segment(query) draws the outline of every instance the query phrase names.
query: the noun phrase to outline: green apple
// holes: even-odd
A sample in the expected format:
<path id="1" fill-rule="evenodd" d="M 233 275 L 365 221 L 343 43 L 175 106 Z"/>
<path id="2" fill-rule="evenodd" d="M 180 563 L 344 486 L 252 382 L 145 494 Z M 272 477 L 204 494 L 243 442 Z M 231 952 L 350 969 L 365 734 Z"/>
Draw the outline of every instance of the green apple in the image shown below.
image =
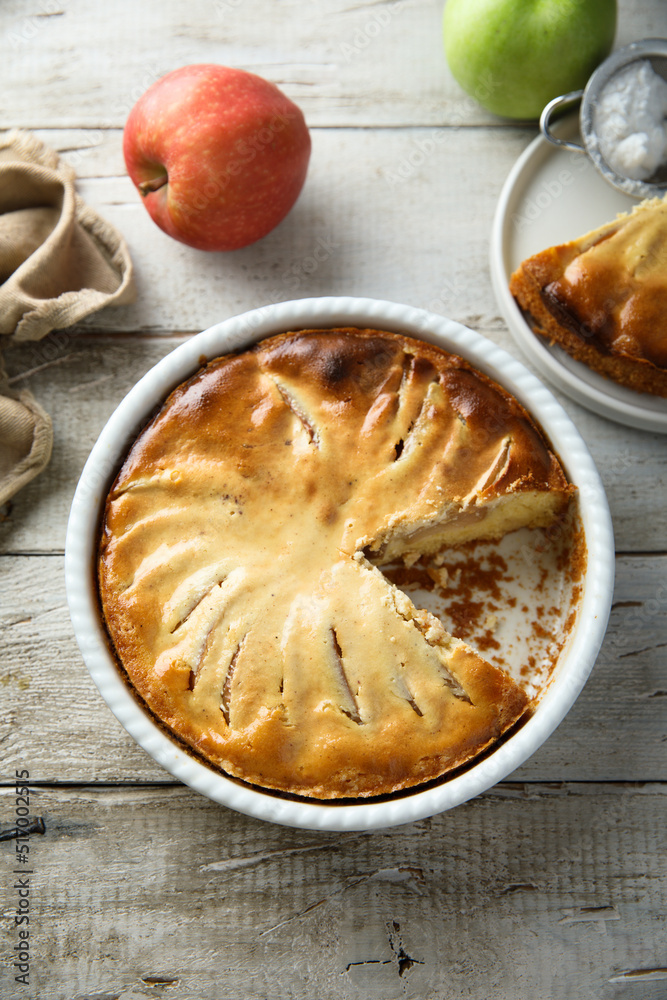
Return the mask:
<path id="1" fill-rule="evenodd" d="M 498 115 L 515 119 L 537 119 L 548 101 L 559 95 L 583 88 L 594 69 L 611 52 L 616 28 L 616 0 L 447 0 L 444 10 L 443 24 L 445 53 L 452 74 L 464 90 L 488 110 Z"/>

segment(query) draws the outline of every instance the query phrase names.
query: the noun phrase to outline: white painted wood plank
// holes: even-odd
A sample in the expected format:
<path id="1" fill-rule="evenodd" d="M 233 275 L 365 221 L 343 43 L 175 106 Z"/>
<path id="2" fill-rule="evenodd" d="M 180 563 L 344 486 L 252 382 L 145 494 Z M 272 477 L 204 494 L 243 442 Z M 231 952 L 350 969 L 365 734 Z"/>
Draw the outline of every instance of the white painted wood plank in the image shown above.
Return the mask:
<path id="1" fill-rule="evenodd" d="M 334 295 L 386 298 L 435 311 L 467 324 L 492 330 L 507 347 L 512 343 L 497 308 L 490 281 L 488 258 L 490 229 L 503 180 L 533 134 L 525 129 L 492 131 L 445 129 L 367 130 L 314 130 L 311 168 L 299 201 L 282 224 L 256 245 L 223 255 L 198 251 L 170 239 L 153 224 L 123 168 L 120 131 L 103 133 L 100 146 L 86 146 L 69 131 L 41 132 L 40 136 L 56 148 L 78 155 L 74 146 L 79 143 L 78 190 L 85 200 L 118 228 L 127 240 L 136 268 L 138 295 L 135 305 L 100 311 L 81 323 L 81 330 L 160 333 L 197 332 L 229 316 L 270 303 L 311 296 Z M 493 181 L 489 181 L 487 162 L 494 163 Z M 99 133 L 81 132 L 95 142 Z"/>
<path id="2" fill-rule="evenodd" d="M 159 995 L 175 1000 L 283 1000 L 395 999 L 482 1000 L 497 996 L 514 1000 L 657 1000 L 664 997 L 667 930 L 665 923 L 667 794 L 663 786 L 563 785 L 556 787 L 506 786 L 434 819 L 372 835 L 325 836 L 280 828 L 244 818 L 181 788 L 32 790 L 31 813 L 43 817 L 45 833 L 30 837 L 31 935 L 31 993 L 7 981 L 2 993 L 6 1000 L 35 996 L 43 1000 L 117 1000 Z M 5 869 L 3 911 L 15 911 L 18 896 L 9 875 L 13 867 L 14 844 L 2 842 Z M 10 954 L 16 936 L 8 921 L 2 921 L 3 955 Z M 6 788 L 1 797 L 3 816 L 11 819 L 14 793 Z"/>
<path id="3" fill-rule="evenodd" d="M 0 557 L 0 687 L 5 708 L 0 721 L 0 743 L 4 749 L 0 781 L 10 778 L 14 767 L 28 767 L 36 781 L 167 781 L 172 780 L 128 736 L 106 707 L 89 677 L 75 642 L 66 605 L 61 559 L 56 557 Z M 523 780 L 539 781 L 580 780 L 662 780 L 667 772 L 667 557 L 618 558 L 615 603 L 605 641 L 593 673 L 575 706 L 556 732 L 516 775 Z"/>
<path id="4" fill-rule="evenodd" d="M 441 41 L 442 0 L 369 0 L 352 3 L 342 0 L 171 0 L 145 3 L 123 0 L 95 4 L 82 0 L 5 0 L 0 15 L 5 64 L 4 81 L 10 85 L 0 112 L 0 127 L 122 127 L 133 104 L 153 80 L 178 67 L 194 62 L 211 62 L 239 66 L 272 80 L 301 106 L 310 125 L 473 125 L 498 122 L 462 92 L 447 69 Z M 665 34 L 665 15 L 662 0 L 621 0 L 617 44 Z"/>
<path id="5" fill-rule="evenodd" d="M 119 169 L 121 132 L 107 133 L 93 160 L 78 164 L 80 195 L 119 229 L 126 239 L 137 270 L 138 300 L 133 306 L 105 310 L 87 319 L 82 326 L 94 330 L 165 332 L 202 330 L 226 317 L 274 302 L 319 295 L 351 295 L 390 299 L 444 313 L 464 323 L 503 328 L 491 287 L 488 261 L 490 232 L 500 190 L 510 169 L 534 133 L 526 130 L 405 129 L 319 129 L 313 131 L 313 151 L 306 183 L 296 206 L 275 230 L 255 245 L 229 253 L 209 253 L 188 248 L 162 233 L 150 219 L 123 168 L 120 175 L 90 175 L 87 171 L 102 169 L 104 159 Z M 489 177 L 488 162 L 493 163 L 493 178 Z M 58 139 L 68 143 L 71 139 L 58 133 Z"/>

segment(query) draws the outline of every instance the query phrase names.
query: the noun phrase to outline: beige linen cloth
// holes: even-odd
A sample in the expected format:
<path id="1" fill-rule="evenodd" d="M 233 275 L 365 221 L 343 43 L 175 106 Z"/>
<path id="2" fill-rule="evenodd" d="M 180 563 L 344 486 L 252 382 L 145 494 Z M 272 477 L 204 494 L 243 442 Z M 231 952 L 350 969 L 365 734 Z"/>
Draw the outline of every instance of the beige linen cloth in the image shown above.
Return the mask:
<path id="1" fill-rule="evenodd" d="M 135 300 L 132 263 L 125 242 L 115 228 L 84 203 L 75 191 L 75 171 L 30 133 L 14 130 L 0 137 L 0 350 L 9 343 L 40 340 L 53 330 L 65 328 L 107 305 L 121 305 Z M 0 506 L 44 469 L 50 457 L 52 444 L 51 419 L 27 390 L 15 391 L 9 385 L 0 352 Z"/>

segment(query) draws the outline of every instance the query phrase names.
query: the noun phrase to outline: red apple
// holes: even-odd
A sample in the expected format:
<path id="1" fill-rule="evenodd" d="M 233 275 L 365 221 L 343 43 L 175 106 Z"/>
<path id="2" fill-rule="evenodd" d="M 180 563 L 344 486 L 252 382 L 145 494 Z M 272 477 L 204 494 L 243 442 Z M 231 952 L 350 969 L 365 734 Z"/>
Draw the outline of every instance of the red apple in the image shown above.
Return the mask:
<path id="1" fill-rule="evenodd" d="M 209 251 L 229 251 L 254 243 L 272 230 L 292 208 L 304 184 L 312 142 L 301 110 L 273 84 L 246 71 L 210 64 L 198 64 L 177 69 L 157 81 L 143 94 L 130 113 L 124 131 L 123 150 L 128 173 L 140 192 L 144 204 L 154 222 L 170 236 L 190 246 Z"/>

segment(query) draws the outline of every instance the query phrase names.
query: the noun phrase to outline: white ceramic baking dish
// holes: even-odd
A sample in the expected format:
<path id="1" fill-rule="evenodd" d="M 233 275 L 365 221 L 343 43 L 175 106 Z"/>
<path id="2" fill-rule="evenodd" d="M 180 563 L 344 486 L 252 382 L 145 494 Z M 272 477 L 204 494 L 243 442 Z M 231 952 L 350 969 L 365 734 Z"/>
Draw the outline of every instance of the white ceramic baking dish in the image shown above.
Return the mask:
<path id="1" fill-rule="evenodd" d="M 294 827 L 328 831 L 372 830 L 407 823 L 445 811 L 489 789 L 529 758 L 561 722 L 579 694 L 593 666 L 606 629 L 613 589 L 614 547 L 608 504 L 597 470 L 575 426 L 551 393 L 519 362 L 489 340 L 455 322 L 421 310 L 389 302 L 354 298 L 319 298 L 276 303 L 229 319 L 188 340 L 151 369 L 124 398 L 100 435 L 83 470 L 72 504 L 67 533 L 65 563 L 67 594 L 73 626 L 86 666 L 110 710 L 140 745 L 171 774 L 199 792 L 228 807 L 257 818 Z M 94 569 L 99 520 L 104 499 L 118 466 L 141 427 L 172 389 L 195 372 L 204 360 L 243 348 L 267 336 L 292 329 L 336 326 L 366 326 L 403 333 L 438 345 L 467 359 L 514 394 L 544 429 L 572 481 L 579 488 L 580 512 L 589 556 L 576 621 L 546 689 L 532 717 L 476 763 L 437 785 L 380 801 L 364 800 L 335 804 L 290 799 L 240 784 L 207 765 L 158 725 L 127 686 L 108 647 L 99 612 Z"/>

